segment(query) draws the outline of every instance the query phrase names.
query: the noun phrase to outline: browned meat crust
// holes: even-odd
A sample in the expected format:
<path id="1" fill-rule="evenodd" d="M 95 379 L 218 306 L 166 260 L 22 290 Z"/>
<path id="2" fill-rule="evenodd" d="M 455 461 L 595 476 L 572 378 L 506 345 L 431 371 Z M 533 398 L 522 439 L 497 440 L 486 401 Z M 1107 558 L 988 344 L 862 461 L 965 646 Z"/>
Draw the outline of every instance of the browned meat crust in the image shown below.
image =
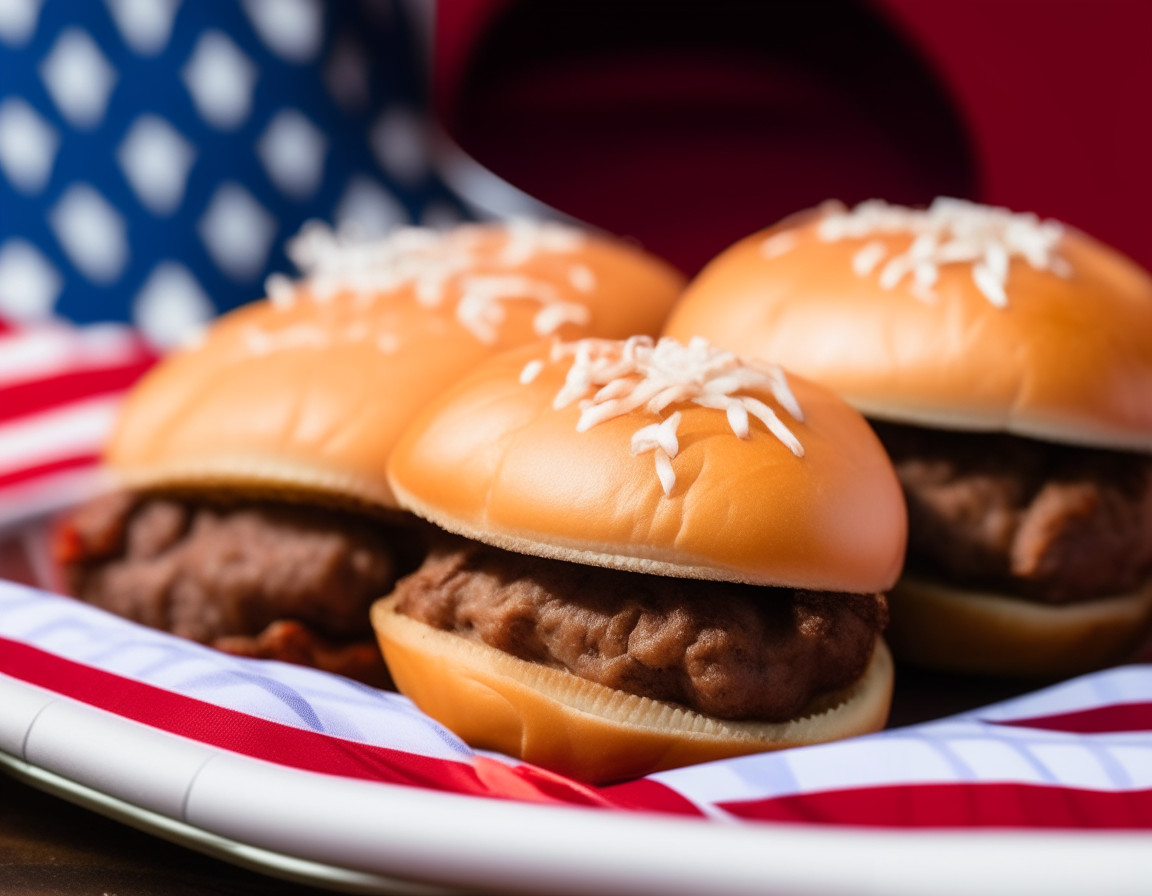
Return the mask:
<path id="1" fill-rule="evenodd" d="M 850 684 L 866 670 L 877 634 L 887 625 L 887 605 L 882 595 L 827 594 L 645 575 L 519 555 L 459 539 L 446 539 L 433 550 L 421 569 L 397 583 L 397 611 L 440 629 L 454 631 L 521 658 L 565 669 L 586 679 L 626 692 L 680 704 L 719 718 L 781 721 L 796 717 L 814 697 Z"/>
<path id="2" fill-rule="evenodd" d="M 1046 602 L 1061 603 L 1132 591 L 1152 577 L 1152 458 L 1146 455 L 1052 444 L 1004 434 L 950 432 L 890 424 L 873 423 L 895 465 L 909 505 L 909 567 L 965 584 L 989 587 Z"/>
<path id="3" fill-rule="evenodd" d="M 234 635 L 217 638 L 211 644 L 214 648 L 234 655 L 273 660 L 311 667 L 352 678 L 379 688 L 394 690 L 394 685 L 374 637 L 351 642 L 334 643 L 321 638 L 316 632 L 298 621 L 281 619 L 274 622 L 256 636 Z"/>
<path id="4" fill-rule="evenodd" d="M 388 679 L 371 634 L 367 607 L 388 591 L 396 573 L 386 527 L 358 516 L 302 506 L 264 504 L 217 507 L 158 497 L 141 498 L 117 493 L 90 503 L 76 512 L 59 533 L 56 545 L 74 596 L 130 619 L 232 652 L 316 666 L 374 683 Z"/>

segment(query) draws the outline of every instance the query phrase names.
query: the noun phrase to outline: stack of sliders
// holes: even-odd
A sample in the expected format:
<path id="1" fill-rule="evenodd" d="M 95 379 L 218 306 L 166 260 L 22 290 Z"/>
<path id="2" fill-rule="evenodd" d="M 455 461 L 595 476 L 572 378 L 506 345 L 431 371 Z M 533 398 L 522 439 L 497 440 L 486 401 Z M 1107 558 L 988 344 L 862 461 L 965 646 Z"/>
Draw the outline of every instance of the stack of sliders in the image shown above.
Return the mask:
<path id="1" fill-rule="evenodd" d="M 427 403 L 480 362 L 497 352 L 546 337 L 620 336 L 657 331 L 684 283 L 670 266 L 630 246 L 559 225 L 518 221 L 505 225 L 466 226 L 446 233 L 407 228 L 381 240 L 344 239 L 321 225 L 311 225 L 290 246 L 290 255 L 307 276 L 300 282 L 270 279 L 269 298 L 226 315 L 195 343 L 167 358 L 140 383 L 128 400 L 105 456 L 119 489 L 78 510 L 60 528 L 55 546 L 72 594 L 94 605 L 227 651 L 313 665 L 378 684 L 388 680 L 368 623 L 369 603 L 389 590 L 397 574 L 418 563 L 422 553 L 386 481 L 384 465 L 402 429 Z"/>
<path id="2" fill-rule="evenodd" d="M 608 782 L 711 759 L 834 739 L 877 730 L 886 722 L 892 686 L 892 661 L 880 636 L 888 617 L 883 592 L 896 581 L 903 559 L 907 524 L 899 483 L 878 439 L 862 417 L 828 390 L 766 364 L 748 364 L 705 343 L 634 337 L 627 340 L 548 341 L 494 358 L 435 400 L 401 437 L 388 465 L 388 481 L 399 504 L 445 530 L 420 569 L 399 581 L 393 594 L 373 606 L 372 621 L 396 685 L 420 707 L 476 747 L 497 750 L 583 781 Z"/>
<path id="3" fill-rule="evenodd" d="M 690 286 L 665 331 L 682 340 L 698 334 L 729 350 L 777 362 L 834 390 L 869 417 L 895 464 L 910 510 L 907 572 L 891 595 L 890 641 L 898 658 L 940 668 L 983 673 L 1051 677 L 1082 672 L 1124 659 L 1142 639 L 1152 613 L 1152 278 L 1129 259 L 1074 229 L 1030 215 L 943 198 L 922 211 L 871 201 L 850 210 L 833 202 L 742 241 L 715 259 Z"/>

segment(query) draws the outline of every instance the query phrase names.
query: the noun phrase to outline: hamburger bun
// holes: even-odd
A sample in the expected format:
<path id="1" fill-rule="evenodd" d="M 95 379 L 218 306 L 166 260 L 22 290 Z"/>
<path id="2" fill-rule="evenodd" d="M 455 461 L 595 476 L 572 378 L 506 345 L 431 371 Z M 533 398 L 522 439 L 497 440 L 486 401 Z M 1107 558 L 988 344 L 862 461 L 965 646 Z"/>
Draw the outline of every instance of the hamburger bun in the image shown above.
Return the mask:
<path id="1" fill-rule="evenodd" d="M 682 286 L 682 277 L 667 264 L 619 241 L 555 224 L 469 225 L 442 234 L 413 228 L 373 241 L 340 238 L 319 224 L 309 227 L 291 245 L 291 254 L 308 276 L 300 283 L 270 278 L 270 298 L 225 315 L 200 341 L 170 356 L 143 379 L 127 401 L 105 457 L 125 487 L 205 490 L 378 509 L 396 508 L 384 474 L 384 462 L 404 427 L 427 402 L 486 357 L 547 335 L 615 337 L 657 331 Z"/>
<path id="2" fill-rule="evenodd" d="M 869 201 L 850 211 L 836 202 L 796 215 L 731 247 L 711 262 L 688 288 L 664 330 L 680 340 L 699 335 L 728 350 L 778 363 L 833 390 L 870 418 L 932 429 L 1004 432 L 1058 444 L 1152 453 L 1152 277 L 1128 258 L 1077 230 L 1031 215 L 941 198 L 924 212 Z M 1014 596 L 906 576 L 891 595 L 890 641 L 897 658 L 929 666 L 973 672 L 1051 677 L 1088 671 L 1127 657 L 1152 616 L 1148 590 L 1054 607 Z"/>
<path id="3" fill-rule="evenodd" d="M 619 691 L 539 663 L 528 662 L 497 649 L 433 627 L 395 612 L 395 597 L 375 603 L 371 618 L 396 686 L 422 710 L 476 748 L 498 751 L 584 782 L 597 783 L 623 780 L 672 768 L 746 754 L 826 742 L 879 730 L 886 724 L 893 686 L 893 662 L 884 641 L 878 638 L 866 673 L 847 688 L 820 697 L 794 720 L 778 723 L 728 721 L 710 717 L 680 706 Z"/>
<path id="4" fill-rule="evenodd" d="M 698 340 L 687 346 L 635 338 L 623 343 L 595 340 L 529 346 L 490 360 L 434 401 L 401 438 L 389 461 L 388 478 L 400 505 L 454 533 L 517 553 L 647 574 L 861 594 L 884 590 L 896 580 L 903 556 L 906 520 L 898 483 L 875 435 L 860 416 L 826 390 L 765 365 L 754 369 Z M 617 780 L 679 765 L 864 733 L 883 727 L 891 697 L 892 661 L 877 637 L 864 675 L 844 689 L 822 694 L 793 719 L 777 723 L 727 721 L 654 699 L 625 693 L 401 615 L 394 596 L 373 606 L 373 625 L 400 692 L 476 747 L 495 749 L 590 782 Z M 749 421 L 730 406 L 745 400 L 759 412 Z"/>
<path id="5" fill-rule="evenodd" d="M 400 439 L 387 468 L 390 484 L 401 505 L 450 532 L 520 553 L 652 574 L 829 591 L 867 593 L 887 590 L 898 578 L 905 546 L 906 518 L 900 487 L 880 444 L 865 420 L 828 390 L 795 376 L 786 381 L 803 413 L 803 421 L 794 420 L 765 386 L 743 390 L 775 409 L 804 449 L 801 457 L 759 423 L 751 425 L 748 438 L 736 438 L 724 412 L 686 402 L 675 405 L 680 414 L 674 484 L 666 494 L 649 451 L 633 454 L 632 443 L 637 430 L 661 422 L 661 415 L 641 407 L 578 432 L 582 411 L 577 403 L 554 407 L 573 361 L 544 342 L 496 357 L 432 402 Z M 541 365 L 530 383 L 522 383 L 522 373 Z"/>
<path id="6" fill-rule="evenodd" d="M 1147 633 L 1152 617 L 1152 584 L 1128 594 L 1058 605 L 1043 604 L 1008 595 L 964 589 L 906 574 L 888 595 L 892 621 L 885 635 L 899 658 L 923 667 L 987 675 L 1051 679 L 1062 678 L 1100 669 L 1131 656 Z"/>
<path id="7" fill-rule="evenodd" d="M 1081 232 L 1050 221 L 951 200 L 938 200 L 927 213 L 869 202 L 850 213 L 836 203 L 794 217 L 739 242 L 712 261 L 689 286 L 666 324 L 665 333 L 683 341 L 697 335 L 740 355 L 768 359 L 832 389 L 868 417 L 929 427 L 1007 432 L 1061 443 L 1152 452 L 1152 277 L 1130 259 Z M 939 260 L 946 255 L 926 253 L 917 279 L 915 242 L 927 246 L 934 233 L 936 247 L 955 244 L 958 261 Z M 940 222 L 957 222 L 950 235 Z M 1001 277 L 990 269 L 1002 264 Z"/>

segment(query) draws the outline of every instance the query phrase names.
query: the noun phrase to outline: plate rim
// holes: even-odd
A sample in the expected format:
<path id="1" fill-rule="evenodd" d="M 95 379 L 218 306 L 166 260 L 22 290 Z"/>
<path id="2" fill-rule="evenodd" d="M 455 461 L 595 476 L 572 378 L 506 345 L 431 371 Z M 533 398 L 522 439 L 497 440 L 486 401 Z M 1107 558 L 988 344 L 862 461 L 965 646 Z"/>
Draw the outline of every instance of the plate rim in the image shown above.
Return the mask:
<path id="1" fill-rule="evenodd" d="M 341 893 L 387 896 L 465 896 L 469 891 L 331 865 L 299 858 L 232 839 L 127 802 L 0 750 L 0 772 L 43 792 L 145 833 L 232 865 L 292 883 L 322 888 Z"/>

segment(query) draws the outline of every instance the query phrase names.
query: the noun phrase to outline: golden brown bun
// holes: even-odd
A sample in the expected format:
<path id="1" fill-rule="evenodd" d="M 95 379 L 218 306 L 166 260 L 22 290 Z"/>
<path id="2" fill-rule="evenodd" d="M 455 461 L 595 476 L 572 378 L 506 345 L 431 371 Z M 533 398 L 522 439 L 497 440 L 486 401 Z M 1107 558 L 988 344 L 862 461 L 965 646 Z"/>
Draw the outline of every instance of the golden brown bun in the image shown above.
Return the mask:
<path id="1" fill-rule="evenodd" d="M 732 434 L 725 411 L 679 402 L 663 413 L 680 410 L 679 452 L 672 463 L 677 483 L 665 496 L 651 451 L 633 456 L 630 443 L 635 432 L 662 419 L 642 407 L 578 433 L 579 404 L 554 410 L 553 403 L 572 364 L 571 357 L 551 362 L 548 344 L 539 344 L 492 359 L 433 402 L 402 437 L 389 462 L 389 479 L 400 505 L 450 531 L 512 551 L 582 563 L 665 575 L 857 593 L 884 591 L 895 582 L 902 564 L 906 533 L 905 502 L 886 454 L 864 419 L 826 389 L 792 376 L 788 380 L 807 422 L 792 421 L 765 389 L 751 391 L 778 412 L 804 448 L 800 458 L 756 421 L 747 440 Z M 530 361 L 547 362 L 533 381 L 522 385 L 519 377 Z"/>
<path id="2" fill-rule="evenodd" d="M 1070 276 L 1036 269 L 1019 256 L 1011 259 L 1006 283 L 1007 307 L 996 307 L 975 285 L 971 263 L 940 264 L 935 302 L 916 298 L 914 277 L 906 276 L 892 289 L 881 288 L 877 271 L 857 276 L 852 261 L 867 243 L 882 242 L 889 258 L 907 249 L 914 238 L 906 233 L 824 241 L 817 234 L 823 212 L 812 212 L 745 239 L 715 258 L 689 286 L 664 331 L 683 341 L 697 334 L 738 354 L 767 359 L 833 389 L 865 414 L 876 418 L 944 428 L 1006 431 L 1058 442 L 1152 451 L 1152 277 L 1126 257 L 1083 234 L 1067 228 L 1055 251 L 1070 267 Z M 783 235 L 765 250 L 766 239 Z"/>
<path id="3" fill-rule="evenodd" d="M 395 597 L 375 603 L 371 616 L 381 648 L 400 691 L 413 700 L 419 708 L 477 748 L 495 750 L 588 783 L 600 783 L 628 779 L 666 769 L 745 754 L 823 742 L 880 730 L 887 720 L 893 683 L 892 660 L 882 639 L 877 639 L 869 668 L 855 684 L 817 701 L 799 719 L 781 723 L 732 722 L 709 717 L 674 705 L 617 691 L 560 670 L 522 660 L 486 645 L 432 627 L 394 611 Z"/>
<path id="4" fill-rule="evenodd" d="M 1152 619 L 1152 584 L 1130 594 L 1056 606 L 1042 604 L 1007 595 L 965 590 L 905 575 L 888 596 L 891 622 L 886 635 L 897 658 L 926 667 L 981 674 L 1044 678 L 1066 677 L 1091 671 L 1127 659 L 1138 646 Z"/>
<path id="5" fill-rule="evenodd" d="M 395 507 L 384 473 L 384 462 L 403 428 L 428 401 L 489 355 L 540 338 L 534 322 L 541 303 L 519 297 L 499 302 L 506 316 L 486 342 L 458 316 L 457 307 L 470 276 L 521 277 L 550 286 L 560 301 L 586 305 L 589 311 L 587 323 L 563 323 L 555 332 L 567 338 L 589 335 L 617 337 L 657 331 L 683 284 L 680 275 L 663 262 L 621 242 L 587 234 L 577 251 L 539 251 L 513 266 L 500 259 L 510 240 L 503 226 L 467 228 L 477 261 L 459 274 L 449 273 L 434 308 L 410 281 L 388 291 L 308 295 L 306 281 L 295 301 L 259 302 L 223 317 L 198 347 L 176 353 L 151 372 L 131 394 L 105 456 L 128 486 L 218 488 L 291 496 L 302 493 L 337 502 Z"/>

